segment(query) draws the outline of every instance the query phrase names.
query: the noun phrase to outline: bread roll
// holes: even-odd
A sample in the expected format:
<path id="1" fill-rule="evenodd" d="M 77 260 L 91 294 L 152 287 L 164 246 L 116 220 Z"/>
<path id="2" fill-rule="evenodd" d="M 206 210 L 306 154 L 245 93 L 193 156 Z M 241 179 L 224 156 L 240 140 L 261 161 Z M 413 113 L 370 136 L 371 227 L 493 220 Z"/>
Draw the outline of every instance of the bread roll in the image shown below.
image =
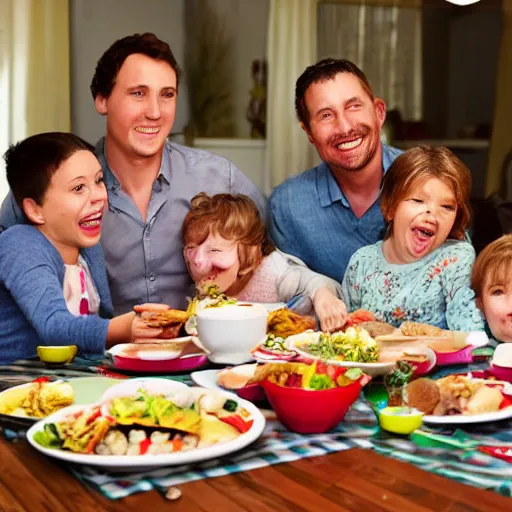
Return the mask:
<path id="1" fill-rule="evenodd" d="M 227 389 L 239 389 L 247 385 L 254 375 L 258 364 L 254 363 L 255 364 L 246 364 L 222 370 L 217 373 L 217 384 Z"/>

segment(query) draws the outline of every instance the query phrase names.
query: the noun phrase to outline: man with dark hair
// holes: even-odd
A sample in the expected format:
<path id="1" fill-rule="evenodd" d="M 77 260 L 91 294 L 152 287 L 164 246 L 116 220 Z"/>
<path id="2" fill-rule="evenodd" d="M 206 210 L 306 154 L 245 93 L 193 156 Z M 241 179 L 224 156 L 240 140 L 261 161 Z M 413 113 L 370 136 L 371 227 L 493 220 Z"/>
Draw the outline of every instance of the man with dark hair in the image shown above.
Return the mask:
<path id="1" fill-rule="evenodd" d="M 277 246 L 283 251 L 299 257 L 313 270 L 331 277 L 341 282 L 348 262 L 353 253 L 362 246 L 374 243 L 383 237 L 385 225 L 379 206 L 380 191 L 383 175 L 400 152 L 380 142 L 380 131 L 386 117 L 386 107 L 383 100 L 375 97 L 367 78 L 357 66 L 348 60 L 325 59 L 306 69 L 297 81 L 295 105 L 298 119 L 310 142 L 314 144 L 322 160 L 321 164 L 287 180 L 274 190 L 269 202 L 270 233 Z"/>
<path id="2" fill-rule="evenodd" d="M 249 195 L 263 214 L 266 202 L 255 186 L 230 161 L 207 152 L 172 143 L 167 140 L 175 119 L 180 70 L 168 44 L 149 33 L 132 35 L 116 41 L 98 61 L 91 88 L 96 110 L 106 117 L 106 136 L 98 141 L 96 153 L 102 165 L 110 204 L 104 214 L 101 240 L 106 262 L 113 303 L 117 314 L 131 310 L 134 304 L 151 302 L 168 304 L 175 308 L 184 308 L 192 285 L 182 254 L 181 226 L 193 196 L 202 191 L 212 195 L 219 193 L 239 193 Z M 1 207 L 0 225 L 8 226 L 25 220 L 10 193 Z"/>

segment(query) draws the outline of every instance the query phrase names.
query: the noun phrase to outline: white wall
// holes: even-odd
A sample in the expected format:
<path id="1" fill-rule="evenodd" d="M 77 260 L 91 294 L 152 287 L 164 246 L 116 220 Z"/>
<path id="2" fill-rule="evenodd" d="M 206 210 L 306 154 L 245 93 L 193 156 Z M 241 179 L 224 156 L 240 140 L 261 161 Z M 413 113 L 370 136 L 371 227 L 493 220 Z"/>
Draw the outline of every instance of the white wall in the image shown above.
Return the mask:
<path id="1" fill-rule="evenodd" d="M 97 62 L 103 53 L 115 40 L 134 33 L 153 32 L 160 38 L 168 42 L 179 64 L 183 64 L 184 37 L 183 10 L 184 0 L 110 0 L 70 0 L 71 10 L 71 79 L 72 129 L 74 133 L 94 144 L 105 133 L 104 119 L 96 113 L 89 88 Z M 173 132 L 182 131 L 188 117 L 188 110 L 186 104 L 186 87 L 179 90 L 177 115 Z"/>
<path id="2" fill-rule="evenodd" d="M 265 183 L 266 153 L 266 140 L 238 139 L 226 139 L 196 138 L 194 145 L 196 147 L 214 153 L 230 160 L 264 193 Z"/>

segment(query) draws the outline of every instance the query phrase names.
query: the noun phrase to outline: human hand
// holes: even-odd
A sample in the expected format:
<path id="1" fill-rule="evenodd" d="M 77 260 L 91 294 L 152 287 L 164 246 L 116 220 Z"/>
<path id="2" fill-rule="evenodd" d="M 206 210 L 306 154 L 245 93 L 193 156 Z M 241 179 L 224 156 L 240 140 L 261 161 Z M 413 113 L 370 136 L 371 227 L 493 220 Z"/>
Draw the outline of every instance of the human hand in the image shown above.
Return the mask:
<path id="1" fill-rule="evenodd" d="M 327 287 L 323 287 L 316 292 L 313 300 L 313 304 L 315 312 L 319 320 L 322 331 L 327 332 L 333 332 L 342 328 L 345 324 L 348 317 L 347 308 L 343 301 L 337 298 Z"/>
<path id="2" fill-rule="evenodd" d="M 141 315 L 146 312 L 159 312 L 171 309 L 167 304 L 146 303 L 145 304 L 137 305 L 133 308 L 136 314 L 135 318 L 133 319 L 131 331 L 132 342 L 137 343 L 156 343 L 158 338 L 171 338 L 176 336 L 167 336 L 172 333 L 167 332 L 175 327 L 173 326 L 170 328 L 163 328 L 149 327 L 146 323 Z"/>

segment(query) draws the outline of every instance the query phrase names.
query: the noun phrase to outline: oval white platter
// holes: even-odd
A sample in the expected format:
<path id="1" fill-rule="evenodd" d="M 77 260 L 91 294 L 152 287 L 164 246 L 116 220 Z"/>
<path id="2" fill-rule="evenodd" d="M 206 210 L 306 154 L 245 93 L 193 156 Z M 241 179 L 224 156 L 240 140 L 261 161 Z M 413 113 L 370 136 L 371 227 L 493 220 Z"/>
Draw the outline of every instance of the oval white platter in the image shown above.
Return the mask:
<path id="1" fill-rule="evenodd" d="M 57 412 L 33 425 L 27 432 L 27 440 L 35 449 L 50 457 L 76 464 L 98 467 L 109 471 L 126 472 L 137 472 L 169 466 L 196 463 L 228 454 L 240 450 L 258 439 L 265 427 L 265 420 L 261 412 L 250 402 L 236 397 L 236 401 L 250 413 L 250 418 L 254 421 L 250 429 L 234 440 L 188 451 L 156 455 L 116 456 L 112 455 L 80 454 L 65 450 L 45 448 L 37 443 L 34 439 L 35 432 L 43 431 L 45 424 L 60 421 L 68 415 L 79 410 L 85 406 L 71 406 Z M 103 399 L 109 399 L 115 396 L 122 396 L 125 392 L 119 392 L 120 384 L 108 390 Z M 174 382 L 176 389 L 187 388 L 184 384 Z M 151 389 L 159 386 L 158 382 L 151 382 Z M 233 400 L 233 395 L 229 393 L 220 393 Z M 166 391 L 171 387 L 165 384 Z M 133 387 L 133 381 L 129 385 Z"/>

